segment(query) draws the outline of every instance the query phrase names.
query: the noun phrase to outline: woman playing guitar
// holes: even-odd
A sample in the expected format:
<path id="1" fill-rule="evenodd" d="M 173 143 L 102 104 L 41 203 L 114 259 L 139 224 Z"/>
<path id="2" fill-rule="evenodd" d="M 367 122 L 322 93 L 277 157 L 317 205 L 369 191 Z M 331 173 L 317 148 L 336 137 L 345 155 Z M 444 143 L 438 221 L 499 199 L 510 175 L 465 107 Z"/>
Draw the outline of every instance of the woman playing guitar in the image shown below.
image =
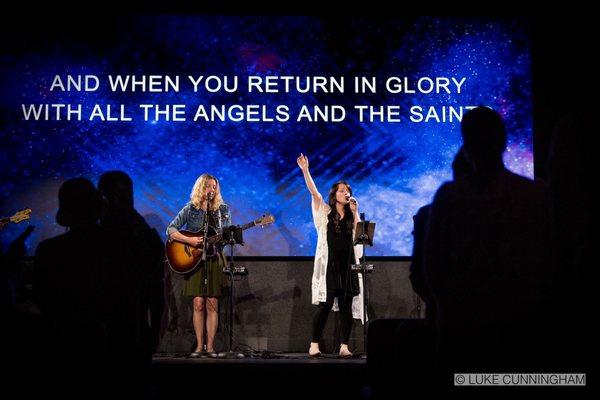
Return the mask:
<path id="1" fill-rule="evenodd" d="M 185 276 L 183 295 L 193 297 L 193 325 L 197 340 L 197 348 L 189 357 L 200 357 L 204 350 L 204 335 L 206 330 L 206 351 L 211 358 L 216 356 L 214 349 L 214 340 L 218 324 L 218 299 L 222 294 L 224 282 L 224 276 L 222 270 L 225 265 L 225 261 L 221 248 L 215 248 L 207 243 L 206 258 L 199 266 Z M 208 221 L 208 237 L 215 235 L 224 227 L 229 226 L 231 218 L 229 207 L 223 202 L 219 183 L 216 177 L 205 173 L 196 180 L 190 196 L 190 200 L 169 225 L 167 229 L 168 240 L 173 240 L 188 244 L 199 251 L 203 250 L 204 245 L 202 236 L 206 217 Z M 185 235 L 178 231 L 185 226 L 188 231 L 199 232 L 199 235 Z M 205 313 L 207 309 L 205 331 Z"/>

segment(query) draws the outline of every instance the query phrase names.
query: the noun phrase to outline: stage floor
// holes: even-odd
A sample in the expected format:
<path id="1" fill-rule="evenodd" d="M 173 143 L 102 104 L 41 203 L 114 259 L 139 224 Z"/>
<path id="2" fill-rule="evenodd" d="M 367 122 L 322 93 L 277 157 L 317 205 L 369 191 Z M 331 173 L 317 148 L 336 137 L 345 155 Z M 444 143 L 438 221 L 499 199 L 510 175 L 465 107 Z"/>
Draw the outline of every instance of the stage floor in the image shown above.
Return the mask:
<path id="1" fill-rule="evenodd" d="M 319 357 L 311 357 L 306 353 L 279 353 L 265 352 L 244 353 L 244 358 L 227 358 L 219 357 L 213 358 L 209 357 L 195 358 L 190 358 L 188 353 L 176 353 L 154 354 L 153 359 L 153 365 L 177 363 L 216 363 L 257 364 L 271 363 L 276 364 L 288 364 L 292 363 L 311 364 L 353 365 L 366 365 L 366 357 L 357 354 L 350 358 L 341 358 L 336 354 L 324 354 Z"/>
<path id="2" fill-rule="evenodd" d="M 334 354 L 313 358 L 304 353 L 285 353 L 255 352 L 242 359 L 204 358 L 189 358 L 187 354 L 158 354 L 153 358 L 152 381 L 158 398 L 174 398 L 178 396 L 212 394 L 234 398 L 251 394 L 261 398 L 282 398 L 301 397 L 320 398 L 326 395 L 334 395 L 352 399 L 369 398 L 369 380 L 366 358 L 361 358 L 359 354 L 353 358 L 343 359 Z"/>

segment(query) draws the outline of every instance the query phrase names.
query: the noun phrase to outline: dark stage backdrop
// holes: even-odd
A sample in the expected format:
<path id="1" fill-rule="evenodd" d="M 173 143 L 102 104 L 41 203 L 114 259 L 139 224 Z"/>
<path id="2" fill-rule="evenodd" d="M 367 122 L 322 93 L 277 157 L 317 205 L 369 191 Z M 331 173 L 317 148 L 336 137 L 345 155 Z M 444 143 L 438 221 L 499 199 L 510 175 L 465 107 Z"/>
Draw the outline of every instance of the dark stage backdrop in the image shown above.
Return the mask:
<path id="1" fill-rule="evenodd" d="M 247 277 L 236 277 L 234 283 L 234 347 L 239 350 L 286 352 L 307 352 L 311 338 L 311 323 L 316 307 L 311 305 L 311 279 L 313 268 L 313 261 L 244 261 L 237 264 L 248 267 L 249 273 Z M 376 261 L 374 273 L 369 273 L 367 283 L 370 298 L 369 317 L 373 320 L 379 318 L 415 318 L 424 316 L 425 306 L 412 289 L 409 278 L 409 262 L 393 261 Z M 163 325 L 163 335 L 158 351 L 164 353 L 186 353 L 193 350 L 195 338 L 192 325 L 192 313 L 191 298 L 181 297 L 182 275 L 167 273 L 167 302 Z M 216 341 L 217 350 L 228 350 L 229 338 L 228 324 L 229 312 L 228 298 L 223 298 L 220 305 L 221 319 Z M 323 351 L 337 352 L 339 323 L 337 313 L 331 312 L 323 337 Z M 351 339 L 349 344 L 352 350 L 363 351 L 363 330 L 360 320 L 355 320 Z"/>
<path id="2" fill-rule="evenodd" d="M 194 181 L 202 172 L 210 172 L 221 180 L 224 199 L 232 208 L 234 223 L 244 223 L 268 212 L 275 214 L 276 224 L 266 229 L 247 231 L 247 245 L 239 250 L 242 255 L 305 256 L 314 254 L 316 236 L 310 212 L 310 199 L 295 160 L 300 152 L 308 155 L 319 190 L 325 195 L 333 182 L 345 178 L 351 185 L 364 213 L 377 223 L 376 244 L 370 254 L 382 256 L 410 255 L 412 244 L 412 215 L 430 200 L 441 183 L 451 177 L 450 164 L 460 145 L 459 119 L 468 107 L 483 104 L 497 109 L 507 121 L 509 143 L 505 159 L 510 170 L 533 177 L 531 66 L 528 20 L 522 19 L 326 17 L 309 16 L 115 15 L 96 18 L 54 20 L 23 18 L 3 41 L 0 68 L 1 216 L 7 216 L 24 207 L 32 207 L 35 230 L 28 243 L 32 253 L 39 241 L 64 231 L 55 223 L 57 189 L 67 177 L 85 176 L 95 181 L 105 170 L 122 169 L 134 178 L 136 206 L 160 232 L 187 201 Z M 156 88 L 164 89 L 166 80 L 180 77 L 179 90 L 153 92 L 149 86 L 111 90 L 109 76 L 150 81 L 150 75 L 158 75 Z M 300 86 L 285 90 L 280 79 L 277 93 L 248 92 L 247 79 L 251 76 L 264 81 L 268 77 L 300 77 Z M 176 121 L 163 115 L 155 121 L 154 107 L 145 121 L 143 104 L 186 108 L 186 121 Z M 307 77 L 345 78 L 344 92 L 327 83 L 328 92 L 318 90 L 302 93 Z M 356 106 L 393 107 L 383 122 L 377 113 L 361 121 Z M 353 93 L 354 77 L 376 79 L 375 93 Z M 346 111 L 344 119 L 335 122 L 332 108 L 316 122 L 313 107 L 339 106 Z M 196 92 L 187 77 L 215 77 L 208 89 L 200 84 Z M 84 85 L 86 74 L 99 80 L 88 79 L 88 92 L 69 86 L 68 76 Z M 224 91 L 224 77 L 239 77 L 237 91 Z M 12 225 L 2 235 L 3 246 L 23 228 Z M 81 121 L 75 114 L 67 121 L 66 106 L 81 107 Z M 210 106 L 224 109 L 224 119 L 211 115 Z M 302 106 L 308 107 L 310 117 L 297 121 Z M 278 112 L 287 108 L 289 120 L 277 121 Z M 220 91 L 210 92 L 218 83 L 222 78 Z M 207 112 L 196 118 L 199 106 Z"/>

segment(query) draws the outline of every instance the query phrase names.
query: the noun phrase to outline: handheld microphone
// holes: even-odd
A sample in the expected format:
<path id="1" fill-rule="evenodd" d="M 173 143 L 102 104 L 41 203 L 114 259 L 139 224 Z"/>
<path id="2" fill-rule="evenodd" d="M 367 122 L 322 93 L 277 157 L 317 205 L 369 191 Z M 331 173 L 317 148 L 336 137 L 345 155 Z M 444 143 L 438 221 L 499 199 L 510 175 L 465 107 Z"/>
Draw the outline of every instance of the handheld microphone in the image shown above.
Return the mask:
<path id="1" fill-rule="evenodd" d="M 214 197 L 215 193 L 213 192 L 209 192 L 207 195 L 208 200 L 212 200 Z"/>
<path id="2" fill-rule="evenodd" d="M 354 204 L 357 204 L 357 200 L 353 197 L 351 197 L 353 196 L 349 197 L 348 201 L 349 199 L 349 203 L 350 202 Z"/>

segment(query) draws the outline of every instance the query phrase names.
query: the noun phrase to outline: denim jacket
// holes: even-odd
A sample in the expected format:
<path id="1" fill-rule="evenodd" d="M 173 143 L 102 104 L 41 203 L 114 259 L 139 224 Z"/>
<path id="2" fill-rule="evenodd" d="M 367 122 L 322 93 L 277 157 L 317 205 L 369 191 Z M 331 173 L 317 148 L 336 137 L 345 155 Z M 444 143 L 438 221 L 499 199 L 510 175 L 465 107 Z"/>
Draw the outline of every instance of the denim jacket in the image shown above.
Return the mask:
<path id="1" fill-rule="evenodd" d="M 201 230 L 205 212 L 200 209 L 196 209 L 194 205 L 190 202 L 188 202 L 167 227 L 167 238 L 170 237 L 170 234 L 181 229 L 185 225 L 188 231 L 196 232 Z M 231 215 L 229 207 L 226 204 L 222 204 L 217 211 L 217 224 L 216 228 L 218 232 L 221 232 L 222 228 L 227 227 L 231 225 Z"/>

